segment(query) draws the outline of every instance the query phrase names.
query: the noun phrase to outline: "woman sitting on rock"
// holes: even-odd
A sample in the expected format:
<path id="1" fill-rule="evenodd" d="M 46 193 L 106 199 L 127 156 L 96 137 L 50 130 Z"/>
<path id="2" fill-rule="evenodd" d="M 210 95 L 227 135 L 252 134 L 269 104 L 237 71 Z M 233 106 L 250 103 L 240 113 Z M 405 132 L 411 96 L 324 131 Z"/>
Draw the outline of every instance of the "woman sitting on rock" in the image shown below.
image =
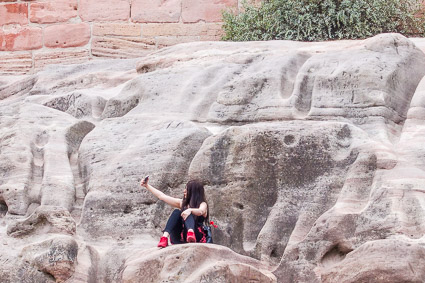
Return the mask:
<path id="1" fill-rule="evenodd" d="M 205 196 L 205 191 L 202 183 L 198 181 L 194 180 L 188 182 L 185 187 L 183 199 L 172 197 L 165 194 L 152 186 L 148 184 L 148 177 L 141 181 L 141 186 L 146 188 L 159 199 L 165 202 L 172 207 L 176 208 L 168 219 L 163 235 L 157 246 L 163 248 L 168 246 L 168 240 L 170 239 L 171 244 L 176 244 L 196 242 L 206 242 L 206 236 L 203 227 L 203 222 L 208 218 L 208 207 Z"/>

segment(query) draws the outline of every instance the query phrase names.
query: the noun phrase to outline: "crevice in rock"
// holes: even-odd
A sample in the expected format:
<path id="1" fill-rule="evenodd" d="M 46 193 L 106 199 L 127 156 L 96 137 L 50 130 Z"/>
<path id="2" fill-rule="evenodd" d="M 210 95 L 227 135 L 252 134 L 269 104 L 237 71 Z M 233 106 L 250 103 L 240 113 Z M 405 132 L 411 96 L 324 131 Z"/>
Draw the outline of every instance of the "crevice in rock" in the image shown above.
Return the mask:
<path id="1" fill-rule="evenodd" d="M 31 146 L 31 150 L 33 158 L 31 164 L 31 172 L 29 184 L 28 183 L 29 197 L 31 203 L 35 203 L 40 204 L 41 198 L 41 192 L 42 184 L 44 176 L 44 146 L 48 143 L 49 139 L 49 135 L 46 130 L 38 134 Z"/>
<path id="2" fill-rule="evenodd" d="M 99 255 L 95 248 L 88 246 L 89 255 L 91 264 L 88 270 L 88 283 L 94 283 L 99 282 L 98 279 L 98 274 L 99 268 L 98 264 L 100 259 L 99 256 Z"/>
<path id="3" fill-rule="evenodd" d="M 311 82 L 312 79 L 314 81 L 315 77 L 309 74 L 300 74 L 300 78 L 298 78 L 295 82 L 293 95 L 294 99 L 294 106 L 298 113 L 307 116 L 311 108 L 312 99 L 312 95 L 314 83 Z"/>
<path id="4" fill-rule="evenodd" d="M 79 148 L 85 136 L 95 128 L 95 125 L 87 121 L 80 121 L 71 127 L 66 134 L 66 139 L 68 147 L 68 156 L 71 169 L 73 175 L 75 192 L 75 200 L 74 207 L 72 211 L 72 215 L 77 223 L 81 217 L 81 213 L 84 200 L 86 194 L 85 191 L 85 183 L 82 177 L 82 173 L 81 169 L 79 162 Z"/>
<path id="5" fill-rule="evenodd" d="M 312 55 L 308 53 L 301 53 L 296 55 L 294 59 L 288 62 L 289 67 L 285 66 L 281 69 L 280 90 L 280 96 L 284 99 L 288 99 L 292 94 L 295 88 L 296 79 L 298 74 L 300 70 L 304 64 Z"/>
<path id="6" fill-rule="evenodd" d="M 234 207 L 240 210 L 243 210 L 244 209 L 244 205 L 238 202 L 235 202 L 234 205 Z"/>
<path id="7" fill-rule="evenodd" d="M 7 213 L 8 211 L 8 207 L 5 201 L 0 199 L 0 218 L 4 217 Z"/>
<path id="8" fill-rule="evenodd" d="M 339 244 L 337 244 L 332 247 L 329 250 L 322 258 L 320 262 L 321 262 L 321 265 L 325 267 L 329 267 L 334 265 L 340 262 L 345 259 L 346 255 L 352 251 L 352 249 L 343 246 Z"/>
<path id="9" fill-rule="evenodd" d="M 39 272 L 43 274 L 48 278 L 55 282 L 58 282 L 54 276 L 48 272 L 47 272 L 40 270 L 36 270 Z"/>

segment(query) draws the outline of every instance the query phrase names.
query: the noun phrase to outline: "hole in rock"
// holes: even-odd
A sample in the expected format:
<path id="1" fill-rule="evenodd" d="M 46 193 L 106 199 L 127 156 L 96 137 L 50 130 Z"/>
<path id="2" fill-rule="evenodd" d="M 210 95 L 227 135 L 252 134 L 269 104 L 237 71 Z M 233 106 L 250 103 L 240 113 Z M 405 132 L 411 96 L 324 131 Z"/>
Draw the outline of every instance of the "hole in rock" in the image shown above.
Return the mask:
<path id="1" fill-rule="evenodd" d="M 123 214 L 126 214 L 130 213 L 132 209 L 131 210 L 131 206 L 127 205 L 126 205 L 123 212 L 125 213 Z"/>
<path id="2" fill-rule="evenodd" d="M 234 203 L 234 206 L 239 209 L 241 210 L 245 209 L 244 208 L 243 204 L 239 203 Z"/>
<path id="3" fill-rule="evenodd" d="M 350 128 L 346 125 L 344 125 L 341 130 L 337 133 L 337 138 L 340 139 L 344 139 L 351 138 L 351 132 Z"/>
<path id="4" fill-rule="evenodd" d="M 147 63 L 149 64 L 146 64 L 140 67 L 138 70 L 139 73 L 147 73 L 155 70 L 155 66 L 153 64 Z"/>
<path id="5" fill-rule="evenodd" d="M 277 247 L 274 247 L 271 252 L 270 256 L 276 258 L 280 257 L 279 256 L 277 249 Z"/>
<path id="6" fill-rule="evenodd" d="M 295 137 L 292 135 L 288 135 L 284 137 L 284 142 L 286 145 L 290 145 L 294 143 L 295 141 Z"/>
<path id="7" fill-rule="evenodd" d="M 8 208 L 7 204 L 3 201 L 0 200 L 0 217 L 4 217 L 7 213 L 8 212 Z"/>
<path id="8" fill-rule="evenodd" d="M 321 260 L 322 265 L 326 267 L 331 266 L 338 263 L 344 259 L 348 253 L 352 251 L 353 250 L 345 247 L 342 247 L 338 244 L 330 249 L 323 257 Z"/>

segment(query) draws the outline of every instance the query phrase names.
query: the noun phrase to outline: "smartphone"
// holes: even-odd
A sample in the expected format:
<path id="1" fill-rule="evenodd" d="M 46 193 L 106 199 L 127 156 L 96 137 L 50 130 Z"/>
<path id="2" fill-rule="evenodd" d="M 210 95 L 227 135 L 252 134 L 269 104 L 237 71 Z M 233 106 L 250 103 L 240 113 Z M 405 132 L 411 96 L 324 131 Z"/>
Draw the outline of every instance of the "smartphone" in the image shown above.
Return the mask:
<path id="1" fill-rule="evenodd" d="M 143 180 L 144 184 L 145 183 L 148 181 L 149 177 L 149 175 L 147 175 Z"/>

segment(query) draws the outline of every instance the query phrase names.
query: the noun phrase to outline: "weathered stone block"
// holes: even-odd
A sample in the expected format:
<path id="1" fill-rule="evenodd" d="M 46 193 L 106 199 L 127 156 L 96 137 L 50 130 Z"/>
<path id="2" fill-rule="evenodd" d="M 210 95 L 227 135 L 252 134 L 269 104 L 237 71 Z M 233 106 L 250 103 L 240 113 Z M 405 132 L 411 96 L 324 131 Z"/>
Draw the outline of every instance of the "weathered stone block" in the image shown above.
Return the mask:
<path id="1" fill-rule="evenodd" d="M 219 41 L 221 39 L 221 35 L 207 35 L 203 36 L 200 36 L 200 39 L 198 40 L 203 41 Z"/>
<path id="2" fill-rule="evenodd" d="M 88 60 L 90 56 L 89 50 L 80 50 L 76 51 L 60 50 L 61 51 L 46 52 L 38 53 L 34 55 L 34 68 L 37 70 L 42 68 L 47 65 L 54 64 L 73 64 L 80 63 L 84 62 Z"/>
<path id="3" fill-rule="evenodd" d="M 180 17 L 181 13 L 181 0 L 154 0 L 150 1 L 140 0 L 133 0 L 131 8 L 131 17 L 132 21 L 137 22 L 179 22 Z"/>
<path id="4" fill-rule="evenodd" d="M 30 52 L 26 52 L 24 53 L 0 55 L 0 73 L 11 74 L 22 74 L 26 73 L 30 71 L 32 67 L 32 56 Z"/>
<path id="5" fill-rule="evenodd" d="M 6 31 L 0 31 L 0 51 L 8 51 L 29 50 L 38 49 L 42 47 L 42 29 L 37 27 L 26 27 L 24 28 L 19 28 Z"/>
<path id="6" fill-rule="evenodd" d="M 54 1 L 44 2 L 32 3 L 30 7 L 30 21 L 36 23 L 47 23 L 64 22 L 78 15 L 78 4 L 76 0 L 62 0 L 58 1 Z"/>
<path id="7" fill-rule="evenodd" d="M 157 37 L 155 38 L 157 47 L 160 48 L 162 48 L 178 44 L 183 43 L 198 41 L 200 40 L 200 37 L 198 36 L 160 36 L 162 37 Z"/>
<path id="8" fill-rule="evenodd" d="M 0 5 L 0 25 L 11 24 L 19 24 L 24 25 L 28 23 L 28 4 L 24 3 L 18 3 L 14 4 L 8 4 Z"/>
<path id="9" fill-rule="evenodd" d="M 88 43 L 90 39 L 90 25 L 86 23 L 81 23 L 77 24 L 66 24 L 50 26 L 45 28 L 44 35 L 44 43 L 46 47 L 50 47 L 54 48 L 59 47 L 61 48 L 82 46 Z"/>
<path id="10" fill-rule="evenodd" d="M 91 46 L 92 48 L 91 52 L 93 56 L 103 57 L 122 58 L 133 58 L 143 56 L 151 52 L 156 49 L 154 39 L 144 39 L 137 37 L 93 37 Z"/>
<path id="11" fill-rule="evenodd" d="M 141 25 L 139 24 L 125 23 L 96 23 L 93 27 L 93 35 L 96 36 L 105 36 L 109 35 L 118 36 L 141 36 Z"/>
<path id="12" fill-rule="evenodd" d="M 223 10 L 229 7 L 235 7 L 239 4 L 237 0 L 220 0 L 216 1 L 202 0 L 182 0 L 182 16 L 183 22 L 196 22 L 200 21 L 213 22 L 222 22 L 222 10 Z"/>
<path id="13" fill-rule="evenodd" d="M 51 277 L 55 278 L 56 282 L 64 282 L 71 277 L 75 270 L 75 266 L 77 262 L 78 244 L 72 237 L 60 235 L 42 242 L 27 246 L 22 251 L 22 255 L 25 261 L 32 263 L 25 268 L 24 269 L 26 274 L 31 272 L 31 268 L 36 268 L 43 273 L 51 275 Z"/>
<path id="14" fill-rule="evenodd" d="M 191 24 L 173 23 L 159 24 L 161 23 L 148 23 L 142 25 L 142 35 L 147 37 L 158 36 L 192 36 L 211 35 L 215 35 L 221 31 L 221 23 L 195 23 Z"/>
<path id="15" fill-rule="evenodd" d="M 109 21 L 124 20 L 128 20 L 130 16 L 130 4 L 128 0 L 81 0 L 79 4 L 79 13 L 82 20 L 87 21 Z"/>

